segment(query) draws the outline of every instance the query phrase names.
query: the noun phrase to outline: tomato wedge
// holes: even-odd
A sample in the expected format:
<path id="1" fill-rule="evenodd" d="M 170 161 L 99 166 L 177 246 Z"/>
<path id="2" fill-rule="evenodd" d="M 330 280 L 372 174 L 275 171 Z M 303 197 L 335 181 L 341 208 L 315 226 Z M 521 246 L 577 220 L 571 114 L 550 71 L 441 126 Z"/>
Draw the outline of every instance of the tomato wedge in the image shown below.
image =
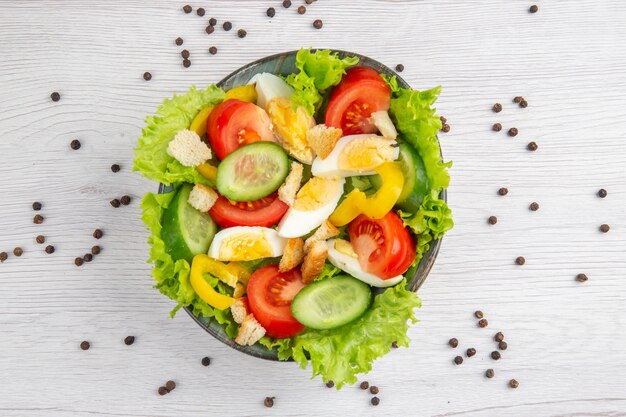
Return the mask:
<path id="1" fill-rule="evenodd" d="M 210 143 L 218 158 L 223 159 L 230 153 L 239 147 L 252 142 L 261 141 L 273 141 L 274 137 L 271 127 L 271 122 L 268 115 L 264 110 L 252 103 L 246 102 L 236 99 L 228 99 L 217 106 L 211 111 L 207 123 L 207 132 Z"/>
<path id="2" fill-rule="evenodd" d="M 415 245 L 409 233 L 399 216 L 393 212 L 389 212 L 381 219 L 373 219 L 363 215 L 359 216 L 349 224 L 348 229 L 351 244 L 358 257 L 362 269 L 383 279 L 393 278 L 404 273 L 412 263 L 416 254 Z"/>
<path id="3" fill-rule="evenodd" d="M 373 133 L 378 130 L 369 119 L 372 113 L 378 111 L 388 110 L 391 98 L 391 91 L 379 73 L 369 67 L 353 67 L 347 71 L 343 79 L 332 91 L 326 112 L 325 125 L 343 129 L 343 136 L 366 133 Z"/>
<path id="4" fill-rule="evenodd" d="M 232 202 L 221 195 L 209 211 L 210 216 L 220 227 L 247 226 L 260 226 L 269 227 L 277 223 L 283 216 L 289 208 L 285 203 L 278 199 L 277 192 L 258 200 L 247 202 Z"/>
<path id="5" fill-rule="evenodd" d="M 250 277 L 247 288 L 249 306 L 252 313 L 259 323 L 266 329 L 267 335 L 277 338 L 285 338 L 293 336 L 303 330 L 304 326 L 295 319 L 291 312 L 291 302 L 298 292 L 305 286 L 298 268 L 282 273 L 278 270 L 278 265 L 269 265 L 255 271 Z"/>

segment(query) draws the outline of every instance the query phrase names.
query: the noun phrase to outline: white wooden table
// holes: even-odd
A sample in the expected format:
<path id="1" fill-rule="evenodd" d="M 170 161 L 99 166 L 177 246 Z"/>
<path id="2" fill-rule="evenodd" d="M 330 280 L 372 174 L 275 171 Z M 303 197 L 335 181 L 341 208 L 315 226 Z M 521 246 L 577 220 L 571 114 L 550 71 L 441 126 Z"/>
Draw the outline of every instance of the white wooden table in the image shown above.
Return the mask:
<path id="1" fill-rule="evenodd" d="M 280 0 L 204 1 L 205 18 L 182 13 L 184 2 L 128 0 L 98 1 L 0 1 L 0 252 L 22 247 L 25 253 L 0 265 L 0 416 L 324 416 L 341 415 L 440 416 L 626 416 L 626 2 L 622 0 L 540 1 L 537 14 L 527 12 L 532 1 L 319 0 L 304 16 L 280 6 Z M 391 65 L 405 64 L 403 76 L 416 88 L 444 85 L 438 111 L 448 118 L 452 132 L 442 135 L 443 153 L 454 162 L 449 198 L 457 226 L 445 239 L 439 258 L 421 293 L 420 323 L 411 329 L 412 347 L 390 352 L 365 379 L 380 387 L 381 405 L 372 408 L 367 394 L 353 386 L 336 393 L 292 364 L 267 362 L 240 354 L 209 337 L 184 313 L 169 319 L 172 303 L 152 288 L 143 226 L 138 205 L 141 195 L 157 187 L 131 171 L 132 153 L 145 118 L 163 98 L 197 84 L 203 86 L 216 81 L 242 65 L 266 55 L 303 46 L 331 47 L 359 52 Z M 509 346 L 498 363 L 489 358 L 495 332 L 504 331 Z M 233 21 L 234 31 L 205 35 L 204 28 L 209 17 Z M 104 250 L 93 262 L 77 269 L 72 261 L 98 242 Z M 33 225 L 31 202 L 42 201 L 45 223 Z M 128 194 L 134 197 L 131 206 L 113 209 L 108 200 Z M 170 378 L 177 382 L 177 390 L 162 398 L 155 391 Z M 478 354 L 458 367 L 451 360 L 472 346 Z M 42 233 L 57 251 L 49 256 L 33 239 Z M 476 328 L 475 309 L 483 310 L 490 324 L 486 329 Z M 191 52 L 192 67 L 184 70 L 179 53 L 185 47 Z M 522 94 L 530 104 L 522 110 L 510 101 Z M 104 229 L 105 236 L 97 242 L 90 236 L 96 227 Z M 263 408 L 264 397 L 276 396 L 274 409 Z M 316 32 L 310 25 L 316 17 L 324 20 L 324 28 Z M 72 152 L 68 143 L 79 138 L 83 148 Z M 446 345 L 452 336 L 461 340 L 456 351 Z M 519 127 L 519 136 L 509 139 L 504 130 Z M 268 6 L 277 7 L 274 20 L 264 16 Z M 531 139 L 540 145 L 536 153 L 525 150 Z M 577 273 L 586 273 L 590 280 L 583 284 L 575 281 Z M 490 110 L 497 100 L 505 107 L 498 115 Z M 506 128 L 498 134 L 489 128 L 498 121 Z M 125 346 L 122 339 L 135 334 L 135 345 Z M 79 350 L 80 341 L 90 340 L 90 351 Z M 506 384 L 513 377 L 521 384 L 515 391 Z M 58 104 L 49 99 L 53 90 L 62 94 Z M 496 195 L 502 185 L 510 189 L 506 198 Z M 244 40 L 235 35 L 241 26 L 249 32 Z M 199 363 L 205 355 L 213 359 L 207 369 Z M 493 380 L 482 376 L 489 367 L 496 371 Z M 597 230 L 604 222 L 612 227 L 606 235 Z M 608 189 L 607 199 L 595 196 L 599 188 Z M 123 171 L 113 174 L 109 166 L 119 162 Z M 520 254 L 527 259 L 523 267 L 513 263 Z M 497 215 L 498 225 L 487 225 L 489 215 Z M 214 57 L 206 52 L 213 44 L 220 50 Z M 541 206 L 535 213 L 527 208 L 534 200 Z M 141 78 L 145 70 L 154 75 L 149 83 Z M 181 48 L 173 43 L 178 35 L 186 41 Z"/>

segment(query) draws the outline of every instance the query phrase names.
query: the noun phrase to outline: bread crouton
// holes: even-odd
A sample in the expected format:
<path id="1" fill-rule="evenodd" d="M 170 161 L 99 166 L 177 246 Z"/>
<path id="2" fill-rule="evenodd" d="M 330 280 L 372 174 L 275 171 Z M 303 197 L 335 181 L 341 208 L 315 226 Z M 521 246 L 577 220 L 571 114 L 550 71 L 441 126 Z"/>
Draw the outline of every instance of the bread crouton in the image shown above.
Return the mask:
<path id="1" fill-rule="evenodd" d="M 302 263 L 304 256 L 304 241 L 300 238 L 292 238 L 288 239 L 284 249 L 282 257 L 279 264 L 279 272 L 285 272 L 290 270 Z"/>
<path id="2" fill-rule="evenodd" d="M 303 174 L 303 165 L 297 162 L 292 162 L 291 166 L 291 170 L 285 181 L 281 186 L 278 191 L 278 198 L 289 206 L 293 205 L 297 193 L 300 188 L 301 183 Z"/>
<path id="3" fill-rule="evenodd" d="M 241 324 L 238 333 L 237 337 L 235 338 L 235 342 L 241 345 L 253 345 L 265 335 L 266 331 L 257 321 L 252 314 L 248 314 L 245 318 Z"/>
<path id="4" fill-rule="evenodd" d="M 307 131 L 307 141 L 309 145 L 322 160 L 329 156 L 337 142 L 342 137 L 342 130 L 334 127 L 328 127 L 323 124 L 312 127 L 312 128 Z"/>
<path id="5" fill-rule="evenodd" d="M 219 195 L 212 189 L 206 186 L 200 184 L 196 184 L 193 188 L 189 195 L 188 202 L 191 206 L 198 210 L 202 212 L 208 212 L 217 200 Z"/>
<path id="6" fill-rule="evenodd" d="M 176 134 L 173 140 L 169 142 L 167 149 L 167 153 L 185 166 L 197 166 L 211 158 L 212 154 L 210 149 L 201 139 L 197 133 L 187 129 L 183 129 Z"/>
<path id="7" fill-rule="evenodd" d="M 326 220 L 305 242 L 304 249 L 307 253 L 312 243 L 316 241 L 324 241 L 338 235 L 339 231 L 330 221 Z"/>
<path id="8" fill-rule="evenodd" d="M 302 281 L 307 284 L 315 280 L 321 273 L 328 254 L 328 249 L 325 240 L 317 240 L 311 244 L 309 250 L 305 256 L 301 269 L 302 275 Z"/>
<path id="9" fill-rule="evenodd" d="M 237 298 L 230 307 L 233 318 L 236 323 L 241 324 L 249 313 L 248 303 L 246 298 Z"/>
<path id="10" fill-rule="evenodd" d="M 370 117 L 372 122 L 380 132 L 384 138 L 394 140 L 398 137 L 398 133 L 392 121 L 389 116 L 388 112 L 383 110 L 372 113 Z"/>

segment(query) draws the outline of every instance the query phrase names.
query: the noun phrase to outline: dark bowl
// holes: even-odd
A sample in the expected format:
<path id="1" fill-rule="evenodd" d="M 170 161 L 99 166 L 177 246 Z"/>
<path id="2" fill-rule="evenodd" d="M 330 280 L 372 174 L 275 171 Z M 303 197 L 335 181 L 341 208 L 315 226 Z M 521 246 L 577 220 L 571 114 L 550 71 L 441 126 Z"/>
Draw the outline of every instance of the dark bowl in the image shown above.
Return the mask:
<path id="1" fill-rule="evenodd" d="M 296 71 L 295 62 L 297 51 L 291 51 L 268 56 L 243 66 L 220 81 L 217 85 L 227 90 L 237 86 L 246 84 L 251 77 L 257 73 L 268 72 L 276 74 L 288 75 Z M 189 308 L 185 308 L 188 314 L 205 330 L 220 341 L 233 348 L 249 355 L 268 360 L 278 360 L 276 352 L 258 344 L 251 346 L 241 346 L 234 342 L 225 332 L 223 327 L 212 318 L 196 317 Z M 415 273 L 407 283 L 407 288 L 414 292 L 418 290 L 426 279 L 435 261 L 441 244 L 441 240 L 431 241 L 430 247 L 421 260 Z M 342 58 L 346 56 L 355 56 L 359 58 L 359 65 L 370 67 L 381 73 L 397 77 L 398 84 L 405 89 L 410 87 L 396 72 L 379 62 L 368 57 L 355 53 L 338 50 L 332 50 L 339 54 Z M 160 193 L 168 192 L 172 189 L 162 184 L 159 189 Z M 446 190 L 443 190 L 440 196 L 443 200 L 447 200 Z"/>

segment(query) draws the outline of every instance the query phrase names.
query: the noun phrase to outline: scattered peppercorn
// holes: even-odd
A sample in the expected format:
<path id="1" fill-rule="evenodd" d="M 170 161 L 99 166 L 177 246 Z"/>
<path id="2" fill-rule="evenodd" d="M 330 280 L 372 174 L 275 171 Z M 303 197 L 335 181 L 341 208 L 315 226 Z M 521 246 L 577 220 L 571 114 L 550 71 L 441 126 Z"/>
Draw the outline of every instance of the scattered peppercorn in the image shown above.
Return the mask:
<path id="1" fill-rule="evenodd" d="M 274 403 L 274 398 L 276 397 L 266 397 L 264 401 L 264 406 L 269 408 L 273 407 Z"/>
<path id="2" fill-rule="evenodd" d="M 209 34 L 213 33 L 215 29 L 213 25 L 208 25 L 210 26 L 207 26 L 205 30 L 207 34 Z"/>
<path id="3" fill-rule="evenodd" d="M 232 28 L 232 23 L 228 21 L 227 21 L 222 24 L 224 31 L 230 31 Z"/>
<path id="4" fill-rule="evenodd" d="M 3 262 L 7 260 L 8 258 L 8 254 L 5 252 L 0 252 L 0 262 Z"/>
<path id="5" fill-rule="evenodd" d="M 186 5 L 183 7 L 183 11 L 187 14 L 191 13 L 192 9 L 192 6 L 188 5 Z"/>
<path id="6" fill-rule="evenodd" d="M 476 353 L 476 349 L 474 348 L 470 348 L 468 349 L 467 349 L 466 353 L 467 357 L 471 357 L 475 355 Z"/>
<path id="7" fill-rule="evenodd" d="M 478 326 L 482 328 L 486 327 L 488 326 L 488 322 L 487 320 L 483 318 L 478 321 Z"/>
<path id="8" fill-rule="evenodd" d="M 313 23 L 313 27 L 316 29 L 321 29 L 323 26 L 323 21 L 320 19 L 315 19 Z"/>
<path id="9" fill-rule="evenodd" d="M 494 125 L 493 123 L 492 130 L 498 132 L 502 130 L 502 124 L 500 123 L 495 123 Z"/>
<path id="10" fill-rule="evenodd" d="M 129 346 L 133 344 L 135 340 L 135 336 L 127 336 L 124 340 L 125 345 L 127 345 Z"/>
<path id="11" fill-rule="evenodd" d="M 443 116 L 440 116 L 440 121 L 443 123 L 441 124 L 447 123 L 447 118 Z"/>
<path id="12" fill-rule="evenodd" d="M 209 25 L 214 26 L 216 26 L 217 22 L 217 20 L 213 17 L 209 19 Z"/>
<path id="13" fill-rule="evenodd" d="M 36 238 L 36 242 L 39 244 L 41 244 L 45 243 L 45 237 L 42 235 L 38 235 Z"/>
<path id="14" fill-rule="evenodd" d="M 374 406 L 378 406 L 380 402 L 380 399 L 376 396 L 371 399 L 371 404 Z"/>
<path id="15" fill-rule="evenodd" d="M 305 3 L 309 5 L 313 3 L 313 0 L 305 0 Z"/>
<path id="16" fill-rule="evenodd" d="M 504 340 L 504 334 L 502 332 L 498 332 L 494 337 L 494 339 L 496 342 L 500 342 Z"/>
<path id="17" fill-rule="evenodd" d="M 119 172 L 121 168 L 119 164 L 114 164 L 112 165 L 111 166 L 111 171 L 115 173 Z"/>
<path id="18" fill-rule="evenodd" d="M 115 209 L 116 208 L 120 207 L 120 200 L 116 199 L 114 199 L 110 201 L 111 207 L 112 205 Z"/>
<path id="19" fill-rule="evenodd" d="M 493 369 L 489 369 L 485 372 L 485 376 L 488 378 L 493 378 L 495 374 L 495 373 Z"/>
<path id="20" fill-rule="evenodd" d="M 150 72 L 146 71 L 145 73 L 144 71 L 143 77 L 145 81 L 150 81 L 152 78 L 152 74 Z"/>
<path id="21" fill-rule="evenodd" d="M 600 231 L 604 233 L 606 233 L 610 230 L 610 226 L 607 224 L 602 224 L 600 227 Z"/>
<path id="22" fill-rule="evenodd" d="M 397 349 L 398 347 L 397 341 L 393 341 L 391 345 L 392 348 Z"/>
<path id="23" fill-rule="evenodd" d="M 529 12 L 532 13 L 536 13 L 538 11 L 538 7 L 537 5 L 533 5 L 529 8 Z"/>
<path id="24" fill-rule="evenodd" d="M 87 253 L 83 256 L 83 260 L 86 262 L 91 262 L 93 259 L 93 255 L 89 253 Z"/>
<path id="25" fill-rule="evenodd" d="M 59 93 L 57 92 L 53 92 L 52 94 L 51 92 L 50 98 L 51 98 L 53 102 L 58 102 L 60 99 L 61 98 Z"/>
<path id="26" fill-rule="evenodd" d="M 91 248 L 91 253 L 94 255 L 96 255 L 100 254 L 101 250 L 100 246 L 96 245 Z"/>
<path id="27" fill-rule="evenodd" d="M 334 385 L 334 381 L 330 380 L 332 381 L 328 381 L 326 384 L 326 387 L 329 388 L 333 388 L 335 384 Z"/>
<path id="28" fill-rule="evenodd" d="M 267 9 L 266 14 L 267 16 L 271 18 L 275 16 L 275 9 L 272 7 L 271 7 Z"/>
<path id="29" fill-rule="evenodd" d="M 122 205 L 129 205 L 131 201 L 131 197 L 127 195 L 125 195 L 121 197 L 120 201 Z"/>
<path id="30" fill-rule="evenodd" d="M 444 133 L 448 133 L 450 131 L 450 127 L 449 124 L 443 124 L 441 129 Z"/>
<path id="31" fill-rule="evenodd" d="M 525 99 L 521 96 L 516 96 L 515 98 L 514 96 L 513 102 L 515 103 L 519 103 L 523 100 Z"/>
<path id="32" fill-rule="evenodd" d="M 518 132 L 518 129 L 514 127 L 513 127 L 509 129 L 507 133 L 510 137 L 514 137 L 517 136 Z"/>
<path id="33" fill-rule="evenodd" d="M 181 51 L 181 55 L 184 59 L 189 58 L 190 54 L 188 50 L 185 49 Z"/>
<path id="34" fill-rule="evenodd" d="M 374 395 L 378 394 L 379 392 L 379 388 L 376 386 L 371 386 L 369 389 L 370 393 Z"/>
<path id="35" fill-rule="evenodd" d="M 490 216 L 488 219 L 488 223 L 492 225 L 495 225 L 497 222 L 497 217 L 495 216 Z"/>
<path id="36" fill-rule="evenodd" d="M 491 351 L 491 358 L 495 360 L 499 360 L 501 358 L 501 354 L 497 351 L 493 351 L 492 353 Z"/>
<path id="37" fill-rule="evenodd" d="M 209 357 L 203 357 L 201 361 L 202 365 L 205 366 L 205 367 L 210 365 L 211 361 Z"/>
<path id="38" fill-rule="evenodd" d="M 165 386 L 168 391 L 169 392 L 175 389 L 176 387 L 176 383 L 174 381 L 170 380 L 168 380 Z"/>
<path id="39" fill-rule="evenodd" d="M 191 61 L 188 59 L 184 59 L 183 61 L 183 65 L 185 68 L 189 68 L 191 65 Z"/>
<path id="40" fill-rule="evenodd" d="M 587 275 L 583 273 L 581 273 L 576 276 L 576 280 L 579 282 L 586 282 L 588 279 Z"/>
<path id="41" fill-rule="evenodd" d="M 215 55 L 217 52 L 217 48 L 214 46 L 213 46 L 209 48 L 209 53 L 213 55 Z"/>
<path id="42" fill-rule="evenodd" d="M 529 205 L 529 209 L 532 211 L 537 211 L 539 208 L 539 204 L 537 202 L 533 202 Z"/>
<path id="43" fill-rule="evenodd" d="M 368 381 L 362 381 L 360 385 L 360 389 L 365 390 L 367 390 L 369 388 L 369 384 Z"/>
<path id="44" fill-rule="evenodd" d="M 88 350 L 90 347 L 90 343 L 87 341 L 82 341 L 80 344 L 80 348 L 83 350 Z"/>
<path id="45" fill-rule="evenodd" d="M 522 256 L 518 256 L 520 257 L 517 257 L 515 261 L 517 265 L 524 265 L 526 261 L 524 260 L 526 259 Z"/>
<path id="46" fill-rule="evenodd" d="M 519 382 L 517 380 L 513 379 L 512 378 L 509 382 L 510 387 L 515 389 L 519 387 Z"/>
<path id="47" fill-rule="evenodd" d="M 81 148 L 81 142 L 78 140 L 76 139 L 71 141 L 70 146 L 72 150 L 77 150 Z"/>
<path id="48" fill-rule="evenodd" d="M 607 194 L 607 190 L 603 189 L 601 189 L 598 191 L 598 195 L 600 198 L 604 198 L 606 197 L 608 193 Z"/>
<path id="49" fill-rule="evenodd" d="M 52 245 L 48 245 L 47 247 L 46 245 L 45 251 L 47 254 L 51 254 L 55 252 L 55 247 Z"/>
<path id="50" fill-rule="evenodd" d="M 13 253 L 15 256 L 20 257 L 23 253 L 23 249 L 19 247 L 15 247 L 17 248 L 14 248 Z"/>
<path id="51" fill-rule="evenodd" d="M 168 392 L 167 388 L 164 386 L 162 386 L 158 388 L 158 394 L 162 396 L 167 394 Z"/>
<path id="52" fill-rule="evenodd" d="M 520 100 L 519 106 L 522 108 L 526 108 L 528 105 L 528 103 L 524 98 L 521 102 Z"/>
<path id="53" fill-rule="evenodd" d="M 183 43 L 183 39 L 181 37 L 177 37 L 179 38 L 176 38 L 175 42 L 177 46 L 181 46 Z"/>
<path id="54" fill-rule="evenodd" d="M 34 211 L 38 211 L 41 210 L 42 206 L 43 205 L 39 202 L 33 202 L 32 207 Z"/>
<path id="55" fill-rule="evenodd" d="M 82 258 L 80 257 L 76 257 L 74 261 L 75 265 L 80 267 L 81 266 L 82 266 L 84 262 Z"/>
<path id="56" fill-rule="evenodd" d="M 94 229 L 93 236 L 94 238 L 98 239 L 102 238 L 103 234 L 103 231 L 100 229 L 96 229 L 95 231 Z"/>
<path id="57" fill-rule="evenodd" d="M 306 13 L 306 7 L 304 5 L 300 5 L 302 6 L 299 6 L 297 10 L 298 14 L 302 15 Z"/>
<path id="58" fill-rule="evenodd" d="M 463 363 L 463 358 L 460 356 L 456 356 L 454 359 L 454 363 L 457 365 L 459 365 Z"/>
<path id="59" fill-rule="evenodd" d="M 44 219 L 44 217 L 38 214 L 33 217 L 33 223 L 38 224 L 39 224 L 43 223 Z"/>
<path id="60" fill-rule="evenodd" d="M 404 68 L 404 65 L 402 64 L 397 64 L 395 68 L 397 72 L 403 72 Z"/>
<path id="61" fill-rule="evenodd" d="M 243 29 L 239 29 L 237 33 L 238 37 L 241 38 L 245 38 L 247 35 L 247 31 Z"/>
<path id="62" fill-rule="evenodd" d="M 459 343 L 458 339 L 454 338 L 451 338 L 448 343 L 452 348 L 456 348 L 457 347 Z"/>
<path id="63" fill-rule="evenodd" d="M 199 8 L 196 10 L 196 14 L 201 17 L 203 17 L 205 14 L 205 9 L 203 8 Z"/>
<path id="64" fill-rule="evenodd" d="M 506 350 L 508 348 L 508 344 L 504 341 L 500 341 L 502 342 L 499 342 L 498 347 L 500 350 Z"/>
<path id="65" fill-rule="evenodd" d="M 498 194 L 501 196 L 504 196 L 508 194 L 508 189 L 504 187 L 503 187 L 498 190 Z"/>
<path id="66" fill-rule="evenodd" d="M 291 7 L 292 3 L 291 0 L 284 0 L 282 3 L 282 4 L 284 8 L 288 8 Z"/>
<path id="67" fill-rule="evenodd" d="M 474 316 L 479 319 L 482 319 L 484 317 L 484 313 L 482 311 L 478 310 L 474 312 Z"/>
<path id="68" fill-rule="evenodd" d="M 536 151 L 538 148 L 538 146 L 536 142 L 533 141 L 529 143 L 528 142 L 527 149 L 530 151 Z"/>
<path id="69" fill-rule="evenodd" d="M 498 113 L 502 111 L 502 105 L 499 103 L 495 103 L 492 108 L 493 112 Z"/>

